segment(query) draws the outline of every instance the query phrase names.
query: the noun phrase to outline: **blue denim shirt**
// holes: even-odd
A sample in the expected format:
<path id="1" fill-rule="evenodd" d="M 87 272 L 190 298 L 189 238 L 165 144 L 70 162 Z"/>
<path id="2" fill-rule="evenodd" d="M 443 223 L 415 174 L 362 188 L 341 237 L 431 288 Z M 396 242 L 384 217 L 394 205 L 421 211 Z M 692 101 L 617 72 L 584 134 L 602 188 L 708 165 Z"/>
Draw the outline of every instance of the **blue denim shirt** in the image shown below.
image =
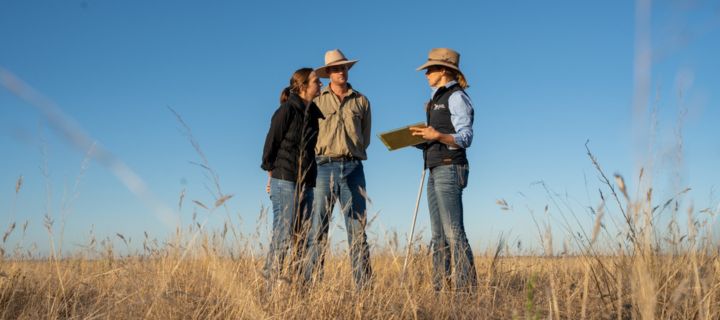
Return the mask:
<path id="1" fill-rule="evenodd" d="M 463 91 L 455 91 L 449 98 L 448 104 L 451 115 L 451 121 L 457 133 L 451 135 L 454 139 L 455 143 L 461 148 L 468 148 L 471 144 L 473 136 L 472 126 L 474 117 L 474 113 L 471 100 Z M 444 85 L 448 88 L 458 82 L 453 80 Z M 433 88 L 431 98 L 435 95 L 437 88 Z M 452 147 L 449 147 L 449 149 L 456 149 Z"/>

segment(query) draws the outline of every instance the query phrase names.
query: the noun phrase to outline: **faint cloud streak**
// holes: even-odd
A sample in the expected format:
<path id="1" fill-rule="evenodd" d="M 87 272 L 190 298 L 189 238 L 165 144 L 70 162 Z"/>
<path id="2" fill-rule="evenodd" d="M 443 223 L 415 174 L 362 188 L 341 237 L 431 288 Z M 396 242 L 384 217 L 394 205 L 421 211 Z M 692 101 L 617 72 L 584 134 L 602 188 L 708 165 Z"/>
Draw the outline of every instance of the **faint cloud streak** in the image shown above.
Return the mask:
<path id="1" fill-rule="evenodd" d="M 65 115 L 59 107 L 52 101 L 45 97 L 12 73 L 0 66 L 0 84 L 12 93 L 40 111 L 49 124 L 65 141 L 82 152 L 87 154 L 111 171 L 125 186 L 131 192 L 148 206 L 159 220 L 172 229 L 180 225 L 178 215 L 171 209 L 154 196 L 140 176 L 110 151 L 96 144 L 94 140 L 71 118 Z"/>

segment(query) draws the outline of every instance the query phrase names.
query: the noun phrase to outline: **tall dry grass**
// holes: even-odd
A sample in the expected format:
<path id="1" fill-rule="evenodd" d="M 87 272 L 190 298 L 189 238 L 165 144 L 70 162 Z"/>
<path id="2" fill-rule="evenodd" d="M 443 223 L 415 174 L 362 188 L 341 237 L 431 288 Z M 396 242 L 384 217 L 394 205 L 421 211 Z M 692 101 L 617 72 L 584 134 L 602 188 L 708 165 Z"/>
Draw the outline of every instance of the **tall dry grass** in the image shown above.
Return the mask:
<path id="1" fill-rule="evenodd" d="M 0 265 L 0 319 L 91 318 L 129 319 L 134 318 L 168 319 L 185 318 L 214 319 L 317 318 L 444 319 L 448 318 L 475 319 L 543 318 L 608 319 L 648 318 L 647 309 L 651 310 L 650 318 L 699 319 L 718 319 L 720 265 L 715 255 L 656 256 L 648 261 L 636 261 L 640 258 L 612 256 L 600 257 L 505 257 L 493 262 L 491 257 L 478 257 L 476 262 L 481 283 L 475 295 L 466 295 L 434 292 L 430 285 L 430 260 L 424 255 L 415 257 L 408 282 L 400 284 L 402 260 L 386 252 L 376 253 L 373 257 L 375 276 L 372 287 L 364 291 L 355 292 L 346 259 L 335 257 L 327 262 L 324 281 L 309 289 L 304 289 L 282 282 L 268 296 L 259 269 L 262 261 L 244 256 L 232 259 L 198 248 L 196 254 L 178 264 L 179 253 L 168 247 L 153 254 L 124 257 L 106 256 L 99 259 L 86 259 L 81 256 L 54 261 L 26 261 L 5 259 Z M 650 281 L 646 287 L 638 281 Z M 653 292 L 642 291 L 653 287 Z"/>
<path id="2" fill-rule="evenodd" d="M 572 239 L 579 250 L 557 254 L 552 246 L 552 232 L 539 228 L 545 253 L 528 256 L 511 256 L 503 240 L 475 260 L 480 283 L 475 294 L 436 292 L 431 287 L 431 264 L 428 247 L 422 246 L 411 255 L 407 276 L 403 277 L 404 250 L 394 245 L 375 245 L 372 257 L 374 275 L 371 288 L 355 291 L 346 252 L 338 252 L 328 258 L 323 281 L 309 287 L 301 287 L 287 281 L 279 281 L 269 292 L 261 272 L 263 257 L 253 250 L 250 242 L 267 241 L 256 234 L 238 236 L 239 245 L 226 226 L 220 230 L 207 230 L 196 220 L 169 239 L 159 240 L 145 235 L 142 250 L 123 254 L 109 237 L 99 241 L 93 238 L 82 248 L 70 256 L 60 257 L 51 252 L 48 257 L 38 258 L 20 245 L 10 249 L 8 239 L 16 233 L 23 238 L 27 225 L 20 229 L 13 222 L 4 234 L 0 264 L 0 319 L 110 318 L 115 319 L 174 319 L 185 318 L 208 319 L 325 319 L 348 318 L 405 319 L 720 319 L 720 264 L 717 247 L 692 208 L 688 208 L 686 230 L 673 220 L 669 231 L 656 226 L 652 215 L 666 209 L 678 211 L 670 200 L 657 204 L 649 191 L 641 200 L 632 200 L 621 176 L 612 184 L 589 153 L 607 187 L 607 196 L 601 193 L 602 202 L 595 211 L 595 222 L 586 236 L 582 230 Z M 607 216 L 620 217 L 624 224 L 617 223 L 619 234 L 612 235 Z M 203 205 L 210 210 L 221 207 L 226 199 L 220 198 L 213 207 Z M 115 234 L 115 238 L 127 243 L 123 234 Z M 15 192 L 20 192 L 21 180 Z"/>

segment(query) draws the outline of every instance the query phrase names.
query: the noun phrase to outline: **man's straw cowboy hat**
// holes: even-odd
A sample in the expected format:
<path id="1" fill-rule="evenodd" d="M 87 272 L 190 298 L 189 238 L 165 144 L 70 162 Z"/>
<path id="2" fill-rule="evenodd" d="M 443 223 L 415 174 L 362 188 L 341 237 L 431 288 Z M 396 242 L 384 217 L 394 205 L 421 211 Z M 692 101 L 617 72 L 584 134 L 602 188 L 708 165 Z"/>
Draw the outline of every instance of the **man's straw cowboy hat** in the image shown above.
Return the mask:
<path id="1" fill-rule="evenodd" d="M 347 65 L 348 70 L 359 60 L 348 60 L 344 55 L 339 49 L 333 49 L 335 50 L 330 50 L 325 53 L 325 65 L 315 70 L 317 76 L 323 78 L 329 78 L 328 67 Z"/>

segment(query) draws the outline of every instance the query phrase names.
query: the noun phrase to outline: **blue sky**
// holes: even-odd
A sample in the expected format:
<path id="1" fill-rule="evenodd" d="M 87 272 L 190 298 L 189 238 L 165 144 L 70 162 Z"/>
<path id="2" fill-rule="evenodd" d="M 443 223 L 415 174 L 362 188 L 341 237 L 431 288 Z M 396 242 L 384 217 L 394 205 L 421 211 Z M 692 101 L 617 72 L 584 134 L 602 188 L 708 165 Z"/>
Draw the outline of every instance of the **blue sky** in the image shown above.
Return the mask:
<path id="1" fill-rule="evenodd" d="M 212 204 L 211 183 L 194 163 L 200 160 L 168 106 L 177 111 L 189 126 L 218 176 L 224 192 L 235 196 L 227 202 L 230 216 L 243 232 L 252 232 L 262 207 L 271 205 L 264 189 L 266 174 L 259 168 L 263 142 L 280 93 L 295 68 L 322 66 L 324 51 L 339 47 L 349 58 L 361 60 L 350 70 L 350 84 L 370 98 L 373 114 L 373 134 L 423 120 L 422 105 L 431 92 L 422 73 L 415 71 L 432 47 L 451 47 L 461 53 L 461 67 L 468 79 L 475 110 L 475 140 L 468 151 L 471 167 L 469 186 L 465 192 L 465 224 L 471 244 L 479 254 L 503 233 L 532 247 L 538 241 L 530 210 L 542 221 L 544 204 L 551 204 L 550 215 L 558 212 L 537 180 L 569 201 L 586 228 L 592 228 L 592 218 L 581 208 L 599 204 L 597 175 L 585 153 L 586 140 L 608 174 L 622 173 L 632 189 L 640 158 L 649 160 L 658 203 L 688 186 L 693 188 L 682 204 L 717 209 L 716 186 L 720 173 L 714 165 L 720 161 L 720 145 L 716 132 L 720 86 L 720 4 L 716 1 L 655 1 L 651 8 L 650 43 L 652 54 L 650 90 L 646 116 L 633 118 L 636 7 L 633 1 L 493 1 L 461 1 L 440 5 L 425 1 L 304 2 L 174 1 L 41 1 L 0 0 L 0 68 L 19 78 L 51 101 L 100 147 L 112 153 L 136 173 L 149 188 L 153 202 L 176 211 L 180 192 L 187 190 L 183 210 L 175 213 L 186 224 L 190 219 L 194 200 Z M 59 225 L 64 213 L 66 248 L 85 242 L 91 229 L 102 237 L 121 233 L 139 240 L 144 231 L 163 239 L 173 229 L 158 216 L 156 207 L 132 193 L 106 166 L 92 158 L 82 170 L 85 151 L 75 148 L 49 124 L 40 109 L 0 86 L 0 187 L 0 222 L 3 228 L 11 221 L 31 221 L 25 245 L 35 241 L 41 250 L 49 245 L 42 218 L 48 209 Z M 390 152 L 374 137 L 365 164 L 371 215 L 379 214 L 369 231 L 372 239 L 382 241 L 386 232 L 408 232 L 422 167 L 421 153 L 411 148 Z M 417 222 L 424 240 L 430 238 L 425 198 Z M 220 227 L 227 215 L 224 210 L 209 215 L 209 227 Z M 652 117 L 657 124 L 649 136 L 637 133 Z M 504 198 L 514 209 L 504 212 L 495 202 Z M 13 191 L 20 174 L 25 182 L 18 196 Z M 344 239 L 344 232 L 334 228 L 333 238 Z M 566 236 L 553 227 L 560 242 Z M 655 137 L 649 148 L 647 136 Z"/>

